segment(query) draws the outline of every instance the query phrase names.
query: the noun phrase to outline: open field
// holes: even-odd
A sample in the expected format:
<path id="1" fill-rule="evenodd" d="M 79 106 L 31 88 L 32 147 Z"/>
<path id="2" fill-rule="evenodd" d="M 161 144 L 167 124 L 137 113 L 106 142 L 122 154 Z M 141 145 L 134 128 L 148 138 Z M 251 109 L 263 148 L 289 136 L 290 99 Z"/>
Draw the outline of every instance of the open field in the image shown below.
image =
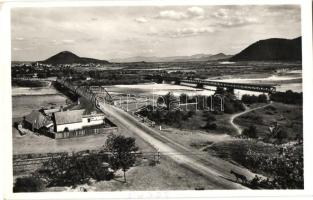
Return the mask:
<path id="1" fill-rule="evenodd" d="M 21 136 L 15 128 L 13 128 L 13 154 L 37 153 L 43 153 L 66 152 L 75 152 L 83 150 L 94 149 L 98 149 L 102 147 L 105 142 L 107 135 L 94 135 L 82 137 L 73 138 L 56 140 L 45 136 L 37 136 L 33 134 Z"/>
<path id="2" fill-rule="evenodd" d="M 62 95 L 58 94 L 52 94 L 50 95 L 36 95 L 32 96 L 30 95 L 24 96 L 26 95 L 18 96 L 14 96 L 12 99 L 13 113 L 12 117 L 15 118 L 21 118 L 26 115 L 27 115 L 33 110 L 37 110 L 43 107 L 47 107 L 47 108 L 63 106 L 66 104 L 66 97 Z"/>

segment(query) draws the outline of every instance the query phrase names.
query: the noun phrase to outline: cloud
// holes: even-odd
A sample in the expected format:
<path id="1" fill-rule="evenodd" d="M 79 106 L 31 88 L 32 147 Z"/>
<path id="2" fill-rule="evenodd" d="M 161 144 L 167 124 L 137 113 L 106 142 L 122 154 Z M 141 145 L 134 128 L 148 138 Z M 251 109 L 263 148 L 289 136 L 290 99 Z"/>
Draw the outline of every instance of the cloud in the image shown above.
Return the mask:
<path id="1" fill-rule="evenodd" d="M 75 43 L 75 41 L 70 39 L 64 39 L 63 38 L 62 43 L 67 44 L 71 44 Z"/>
<path id="2" fill-rule="evenodd" d="M 206 33 L 213 33 L 214 31 L 214 29 L 210 27 L 202 27 L 198 28 L 190 27 L 189 28 L 185 28 L 177 29 L 175 33 L 171 36 L 178 37 L 184 37 L 193 36 Z"/>
<path id="3" fill-rule="evenodd" d="M 188 18 L 188 15 L 187 14 L 183 12 L 179 12 L 172 10 L 164 10 L 166 11 L 161 11 L 157 17 L 158 18 L 165 19 L 176 20 L 180 20 Z"/>
<path id="4" fill-rule="evenodd" d="M 31 50 L 35 48 L 33 47 L 25 47 L 23 48 L 15 47 L 14 46 L 13 51 L 18 51 Z"/>
<path id="5" fill-rule="evenodd" d="M 213 18 L 215 18 L 216 22 L 214 23 L 215 25 L 216 26 L 228 28 L 233 27 L 238 27 L 245 26 L 253 24 L 257 24 L 260 23 L 259 19 L 252 15 L 250 11 L 248 15 L 247 9 L 239 9 L 234 7 L 230 7 L 228 8 L 223 8 L 219 9 L 215 12 L 212 15 Z"/>
<path id="6" fill-rule="evenodd" d="M 138 17 L 140 18 L 136 18 L 135 21 L 139 23 L 145 23 L 149 21 L 144 17 Z"/>
<path id="7" fill-rule="evenodd" d="M 75 42 L 76 41 L 71 39 L 67 39 L 59 40 L 54 39 L 52 40 L 51 40 L 49 45 L 52 46 L 65 45 L 70 44 L 74 44 Z"/>
<path id="8" fill-rule="evenodd" d="M 227 20 L 221 21 L 216 23 L 217 26 L 224 27 L 229 27 L 227 28 L 233 27 L 248 26 L 246 25 L 256 24 L 260 22 L 255 18 L 254 17 L 240 18 L 236 17 L 238 18 L 233 18 L 229 20 Z"/>
<path id="9" fill-rule="evenodd" d="M 191 7 L 189 8 L 188 8 L 187 12 L 188 16 L 194 17 L 203 18 L 205 13 L 203 8 L 197 7 Z"/>
<path id="10" fill-rule="evenodd" d="M 16 37 L 18 38 L 14 38 L 19 41 L 23 41 L 25 39 L 22 37 Z"/>
<path id="11" fill-rule="evenodd" d="M 23 49 L 15 47 L 12 49 L 15 51 L 19 51 L 23 50 Z"/>
<path id="12" fill-rule="evenodd" d="M 228 13 L 230 12 L 226 9 L 222 8 L 212 14 L 215 18 L 218 18 L 225 19 L 229 17 Z"/>
<path id="13" fill-rule="evenodd" d="M 148 33 L 148 35 L 157 36 L 167 37 L 174 38 L 190 37 L 194 36 L 207 34 L 214 33 L 215 31 L 215 29 L 211 27 L 187 27 L 183 28 L 178 28 L 174 30 L 170 31 L 156 32 L 152 32 Z"/>
<path id="14" fill-rule="evenodd" d="M 263 16 L 274 17 L 278 17 L 280 16 L 295 22 L 300 22 L 301 20 L 301 7 L 298 5 L 274 5 L 276 6 L 267 7 L 263 9 Z"/>
<path id="15" fill-rule="evenodd" d="M 186 10 L 187 11 L 182 11 L 168 10 L 160 11 L 156 18 L 160 19 L 177 20 L 189 19 L 196 18 L 200 19 L 204 18 L 205 11 L 202 8 L 198 7 L 191 7 Z"/>

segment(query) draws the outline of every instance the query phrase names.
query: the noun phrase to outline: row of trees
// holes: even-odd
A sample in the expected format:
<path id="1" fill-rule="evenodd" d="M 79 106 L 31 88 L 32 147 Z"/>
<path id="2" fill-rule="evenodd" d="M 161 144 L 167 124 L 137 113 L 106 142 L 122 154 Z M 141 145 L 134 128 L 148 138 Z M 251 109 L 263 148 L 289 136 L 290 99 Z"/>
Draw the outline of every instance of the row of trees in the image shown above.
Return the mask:
<path id="1" fill-rule="evenodd" d="M 262 103 L 267 103 L 268 99 L 267 101 L 267 96 L 265 94 L 261 94 L 257 96 L 255 95 L 250 95 L 246 94 L 244 95 L 243 95 L 241 99 L 243 103 L 247 104 Z"/>
<path id="2" fill-rule="evenodd" d="M 182 123 L 187 120 L 195 114 L 195 112 L 193 111 L 172 110 L 160 109 L 153 109 L 151 105 L 148 105 L 146 109 L 142 110 L 139 112 L 137 113 L 139 114 L 148 118 L 148 119 L 153 121 L 157 123 L 158 124 L 165 124 L 170 126 L 181 127 Z"/>
<path id="3" fill-rule="evenodd" d="M 223 112 L 229 114 L 231 114 L 245 110 L 244 106 L 240 100 L 236 100 L 233 96 L 228 94 L 218 95 L 218 94 L 210 96 L 197 95 L 192 97 L 187 95 L 187 94 L 182 93 L 179 97 L 175 97 L 172 93 L 169 93 L 165 95 L 158 98 L 157 102 L 160 104 L 164 104 L 167 110 L 171 110 L 171 108 L 177 108 L 179 104 L 194 103 L 198 104 L 197 105 L 197 110 L 208 110 L 218 112 Z"/>
<path id="4" fill-rule="evenodd" d="M 270 95 L 270 100 L 283 103 L 290 104 L 302 105 L 303 99 L 303 95 L 302 91 L 301 93 L 294 92 L 291 90 L 289 90 L 285 92 L 277 92 Z"/>
<path id="5" fill-rule="evenodd" d="M 205 119 L 206 123 L 202 128 L 206 130 L 214 130 L 217 128 L 217 124 L 213 121 L 216 121 L 214 114 L 222 113 L 226 113 L 230 114 L 245 110 L 244 106 L 240 100 L 237 100 L 227 94 L 208 97 L 199 95 L 191 97 L 184 93 L 177 97 L 171 93 L 167 93 L 166 95 L 162 96 L 157 99 L 158 106 L 156 107 L 148 106 L 144 109 L 137 113 L 144 116 L 158 124 L 164 124 L 180 128 L 184 122 L 190 118 L 198 111 L 202 111 Z M 187 103 L 192 103 L 188 106 L 182 105 L 179 104 L 185 104 Z M 189 109 L 187 110 L 183 109 L 186 107 Z"/>

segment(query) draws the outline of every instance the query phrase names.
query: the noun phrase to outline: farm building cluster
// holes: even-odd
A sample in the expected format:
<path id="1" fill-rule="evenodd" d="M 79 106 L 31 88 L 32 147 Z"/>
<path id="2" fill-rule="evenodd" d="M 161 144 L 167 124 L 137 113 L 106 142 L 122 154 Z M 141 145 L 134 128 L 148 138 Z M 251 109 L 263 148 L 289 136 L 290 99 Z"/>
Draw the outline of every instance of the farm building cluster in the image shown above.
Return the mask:
<path id="1" fill-rule="evenodd" d="M 30 131 L 39 135 L 45 135 L 55 139 L 59 139 L 66 138 L 76 137 L 88 135 L 108 133 L 114 133 L 117 131 L 117 127 L 113 123 L 107 119 L 103 113 L 99 113 L 95 111 L 88 113 L 83 109 L 71 110 L 64 110 L 61 106 L 60 108 L 46 109 L 35 110 L 23 118 L 23 120 L 19 123 L 18 128 L 21 134 L 25 134 Z"/>

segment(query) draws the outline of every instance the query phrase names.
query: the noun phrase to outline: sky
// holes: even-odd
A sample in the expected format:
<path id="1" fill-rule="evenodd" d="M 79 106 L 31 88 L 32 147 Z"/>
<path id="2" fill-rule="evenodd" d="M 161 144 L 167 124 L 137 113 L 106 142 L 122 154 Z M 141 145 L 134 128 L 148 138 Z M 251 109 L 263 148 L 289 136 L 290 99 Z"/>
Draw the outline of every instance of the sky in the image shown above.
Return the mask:
<path id="1" fill-rule="evenodd" d="M 142 56 L 154 56 L 158 57 L 177 56 L 185 56 L 197 54 L 214 54 L 219 53 L 236 54 L 254 42 L 262 39 L 275 38 L 284 38 L 291 39 L 301 36 L 301 10 L 299 5 L 266 5 L 222 6 L 128 6 L 112 7 L 108 6 L 100 7 L 73 7 L 13 8 L 11 12 L 12 61 L 32 61 L 43 60 L 62 51 L 70 51 L 79 56 L 106 60 Z"/>

